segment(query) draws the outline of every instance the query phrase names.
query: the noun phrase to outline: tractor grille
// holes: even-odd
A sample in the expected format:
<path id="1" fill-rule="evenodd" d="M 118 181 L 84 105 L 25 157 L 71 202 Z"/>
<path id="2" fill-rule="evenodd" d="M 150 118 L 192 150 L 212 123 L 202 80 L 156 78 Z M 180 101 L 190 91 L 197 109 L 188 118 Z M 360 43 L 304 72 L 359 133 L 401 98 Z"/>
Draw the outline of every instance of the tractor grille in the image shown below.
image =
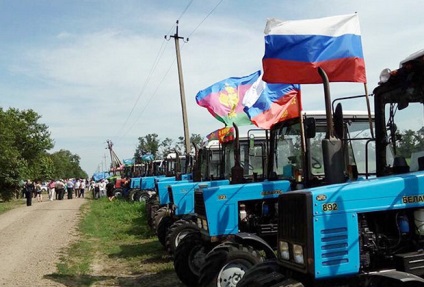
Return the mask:
<path id="1" fill-rule="evenodd" d="M 279 199 L 279 203 L 278 207 L 280 228 L 279 229 L 279 238 L 291 241 L 292 242 L 303 243 L 304 245 L 307 241 L 307 198 L 306 194 L 302 193 L 288 193 L 280 196 Z"/>
<path id="2" fill-rule="evenodd" d="M 195 205 L 194 210 L 195 208 L 195 213 L 199 216 L 205 216 L 206 218 L 206 211 L 205 204 L 202 191 L 195 191 Z"/>
<path id="3" fill-rule="evenodd" d="M 338 265 L 342 263 L 346 263 L 349 261 L 348 256 L 348 236 L 346 227 L 339 227 L 341 228 L 325 229 L 321 231 L 321 250 L 322 264 L 325 266 Z"/>

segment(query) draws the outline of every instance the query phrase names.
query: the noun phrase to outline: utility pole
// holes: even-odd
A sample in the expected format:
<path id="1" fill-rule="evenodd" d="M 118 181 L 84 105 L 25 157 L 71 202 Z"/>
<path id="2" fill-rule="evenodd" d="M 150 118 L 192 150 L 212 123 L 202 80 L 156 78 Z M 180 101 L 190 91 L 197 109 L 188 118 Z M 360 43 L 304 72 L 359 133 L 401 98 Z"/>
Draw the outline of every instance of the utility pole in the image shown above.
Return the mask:
<path id="1" fill-rule="evenodd" d="M 184 84 L 182 71 L 180 53 L 179 41 L 181 38 L 184 42 L 188 42 L 188 37 L 186 40 L 182 37 L 179 36 L 178 31 L 178 25 L 179 21 L 177 19 L 176 24 L 176 33 L 173 35 L 169 36 L 165 35 L 165 40 L 170 40 L 170 38 L 174 38 L 175 42 L 176 55 L 177 59 L 177 63 L 179 79 L 180 95 L 183 120 L 184 132 L 185 143 L 186 155 L 187 157 L 190 153 L 190 139 L 188 125 L 185 96 L 184 88 Z"/>
<path id="2" fill-rule="evenodd" d="M 106 154 L 103 155 L 104 163 L 105 168 L 107 168 L 106 155 Z"/>

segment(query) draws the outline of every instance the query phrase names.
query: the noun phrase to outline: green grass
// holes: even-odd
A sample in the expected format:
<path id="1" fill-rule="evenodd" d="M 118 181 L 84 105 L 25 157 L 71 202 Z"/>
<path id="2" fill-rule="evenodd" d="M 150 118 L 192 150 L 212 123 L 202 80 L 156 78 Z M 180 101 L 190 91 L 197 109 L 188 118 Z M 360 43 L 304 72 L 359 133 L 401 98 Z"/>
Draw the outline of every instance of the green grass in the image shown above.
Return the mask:
<path id="1" fill-rule="evenodd" d="M 12 209 L 18 207 L 22 206 L 26 204 L 24 200 L 25 199 L 13 199 L 10 201 L 0 201 L 0 214 Z"/>
<path id="2" fill-rule="evenodd" d="M 46 277 L 68 286 L 154 286 L 181 286 L 174 272 L 172 259 L 167 254 L 147 224 L 145 216 L 144 203 L 116 200 L 112 202 L 106 198 L 98 200 L 90 200 L 82 208 L 82 219 L 79 226 L 80 238 L 64 251 L 57 266 L 57 272 Z"/>

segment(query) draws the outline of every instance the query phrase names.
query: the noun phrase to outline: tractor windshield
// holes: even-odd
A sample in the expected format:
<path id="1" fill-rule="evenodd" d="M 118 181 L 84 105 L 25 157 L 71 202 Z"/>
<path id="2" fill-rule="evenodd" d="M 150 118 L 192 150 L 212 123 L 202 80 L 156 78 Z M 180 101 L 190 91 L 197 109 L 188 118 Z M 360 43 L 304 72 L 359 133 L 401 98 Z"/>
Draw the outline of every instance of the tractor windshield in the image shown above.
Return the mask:
<path id="1" fill-rule="evenodd" d="M 290 179 L 294 179 L 296 172 L 302 169 L 301 137 L 300 122 L 296 122 L 292 124 L 287 126 L 283 126 L 279 131 L 277 135 L 275 156 L 274 157 L 274 172 L 279 178 Z"/>
<path id="2" fill-rule="evenodd" d="M 423 115 L 424 113 L 423 104 L 419 103 L 411 103 L 405 108 L 400 110 L 397 104 L 390 104 L 386 105 L 387 131 L 387 137 L 389 141 L 391 149 L 395 154 L 395 158 L 399 161 L 399 158 L 406 160 L 405 164 L 409 167 L 409 171 L 416 171 L 424 169 L 424 126 Z M 392 166 L 396 166 L 399 162 L 395 162 L 394 158 L 387 160 L 387 163 Z"/>

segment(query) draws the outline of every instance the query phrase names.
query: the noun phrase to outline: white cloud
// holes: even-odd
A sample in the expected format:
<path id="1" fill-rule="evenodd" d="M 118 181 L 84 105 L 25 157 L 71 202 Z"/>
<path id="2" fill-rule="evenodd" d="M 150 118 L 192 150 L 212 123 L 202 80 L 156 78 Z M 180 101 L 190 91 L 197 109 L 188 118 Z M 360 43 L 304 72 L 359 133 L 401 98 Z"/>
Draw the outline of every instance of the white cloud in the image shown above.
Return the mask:
<path id="1" fill-rule="evenodd" d="M 137 144 L 137 137 L 156 132 L 162 140 L 167 137 L 176 138 L 183 135 L 180 98 L 173 40 L 165 42 L 163 35 L 175 34 L 174 23 L 188 3 L 164 1 L 159 4 L 147 1 L 137 2 L 133 5 L 104 6 L 99 10 L 94 11 L 86 18 L 77 13 L 68 15 L 68 23 L 55 18 L 55 24 L 50 31 L 33 36 L 39 41 L 24 40 L 1 44 L 8 51 L 17 50 L 6 59 L 0 72 L 8 76 L 0 78 L 0 92 L 9 96 L 0 96 L 0 106 L 5 107 L 31 108 L 42 115 L 42 121 L 48 125 L 56 142 L 56 149 L 63 148 L 80 155 L 84 169 L 91 174 L 103 159 L 106 139 L 112 139 L 119 157 L 124 158 L 131 157 Z M 406 0 L 398 5 L 384 1 L 321 1 L 303 1 L 260 2 L 251 1 L 241 8 L 238 2 L 224 1 L 209 17 L 205 18 L 216 3 L 194 1 L 181 19 L 179 30 L 180 36 L 190 37 L 189 42 L 180 46 L 190 133 L 206 134 L 223 126 L 203 108 L 196 105 L 194 98 L 198 91 L 227 77 L 247 75 L 260 68 L 264 49 L 263 34 L 266 18 L 294 19 L 313 18 L 358 12 L 360 16 L 364 53 L 366 61 L 370 93 L 377 82 L 380 70 L 386 67 L 396 68 L 401 59 L 424 46 L 421 36 L 424 26 L 421 20 L 421 6 L 419 1 Z M 305 109 L 323 108 L 322 87 L 302 87 L 305 96 L 303 101 Z M 333 97 L 354 93 L 364 93 L 361 85 L 334 85 L 332 92 Z"/>

